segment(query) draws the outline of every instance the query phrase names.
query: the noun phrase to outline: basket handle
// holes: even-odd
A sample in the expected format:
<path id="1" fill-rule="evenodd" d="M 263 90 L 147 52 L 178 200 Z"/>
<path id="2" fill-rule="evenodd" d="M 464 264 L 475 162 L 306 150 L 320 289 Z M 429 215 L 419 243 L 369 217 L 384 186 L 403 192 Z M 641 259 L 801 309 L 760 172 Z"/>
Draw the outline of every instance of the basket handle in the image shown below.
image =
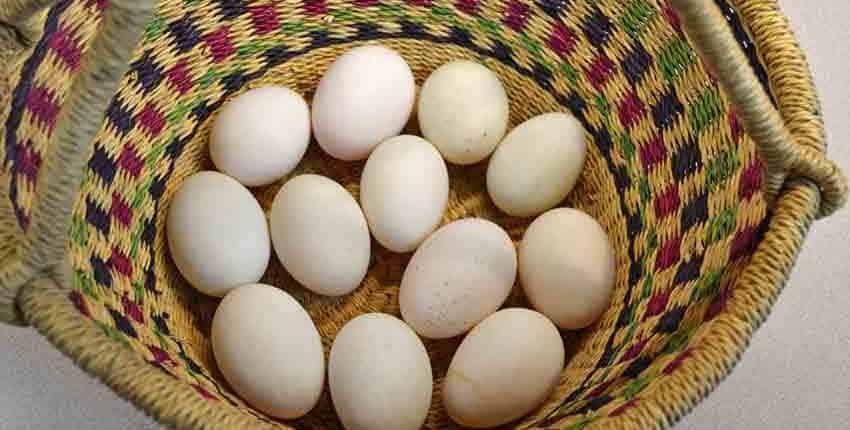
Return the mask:
<path id="1" fill-rule="evenodd" d="M 151 0 L 110 0 L 103 14 L 102 28 L 94 38 L 63 104 L 53 136 L 51 148 L 45 154 L 32 209 L 32 217 L 29 232 L 22 248 L 20 262 L 32 276 L 0 284 L 0 307 L 15 305 L 7 302 L 18 296 L 20 288 L 31 283 L 35 278 L 56 275 L 58 266 L 62 263 L 73 205 L 83 177 L 85 164 L 92 151 L 94 137 L 101 127 L 106 110 L 127 70 L 133 53 L 147 24 L 153 16 L 155 2 Z M 56 0 L 8 0 L 0 3 L 0 22 L 15 26 L 26 25 L 27 21 Z"/>
<path id="2" fill-rule="evenodd" d="M 812 182 L 819 188 L 822 198 L 818 217 L 826 217 L 845 205 L 848 197 L 848 183 L 847 178 L 836 163 L 826 158 L 824 151 L 797 143 L 782 117 L 773 104 L 753 71 L 720 10 L 713 0 L 670 0 L 682 19 L 685 30 L 696 46 L 706 64 L 715 72 L 715 76 L 735 107 L 744 128 L 756 143 L 758 152 L 765 165 L 765 194 L 769 205 L 774 202 L 788 178 L 803 178 Z"/>

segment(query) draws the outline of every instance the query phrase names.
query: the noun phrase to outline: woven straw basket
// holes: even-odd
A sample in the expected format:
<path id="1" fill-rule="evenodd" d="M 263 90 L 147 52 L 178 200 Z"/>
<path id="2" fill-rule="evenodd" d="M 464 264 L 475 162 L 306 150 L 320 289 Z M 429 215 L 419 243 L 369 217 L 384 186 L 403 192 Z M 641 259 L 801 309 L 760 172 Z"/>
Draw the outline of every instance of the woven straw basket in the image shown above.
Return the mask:
<path id="1" fill-rule="evenodd" d="M 6 70 L 0 83 L 2 131 L 0 320 L 31 324 L 78 364 L 163 423 L 184 429 L 340 428 L 327 393 L 309 416 L 293 422 L 276 421 L 251 408 L 234 394 L 215 367 L 209 340 L 210 320 L 218 301 L 198 294 L 181 279 L 168 255 L 163 224 L 171 196 L 186 176 L 211 165 L 206 154 L 207 127 L 225 100 L 250 88 L 271 83 L 287 85 L 308 96 L 333 58 L 355 45 L 377 40 L 401 52 L 414 70 L 419 83 L 438 65 L 460 57 L 480 61 L 500 75 L 510 95 L 512 126 L 538 113 L 569 110 L 585 124 L 591 144 L 581 183 L 564 204 L 582 208 L 604 224 L 616 249 L 618 266 L 613 303 L 600 321 L 585 331 L 563 334 L 571 356 L 556 390 L 540 408 L 514 425 L 519 428 L 604 429 L 664 428 L 671 425 L 711 391 L 732 369 L 782 289 L 813 219 L 833 213 L 845 203 L 847 181 L 827 158 L 819 104 L 805 60 L 775 0 L 432 0 L 7 0 L 0 2 L 0 45 Z M 309 310 L 328 348 L 340 327 L 358 313 L 377 311 L 398 314 L 397 287 L 408 255 L 395 255 L 375 246 L 369 276 L 355 293 L 336 299 L 314 296 L 295 284 L 275 261 L 264 281 L 290 291 Z M 518 240 L 529 222 L 500 214 L 486 196 L 482 166 L 451 168 L 451 203 L 444 221 L 473 216 L 493 219 Z M 459 340 L 427 341 L 435 373 L 435 393 L 426 428 L 453 428 L 440 402 L 440 383 Z M 355 196 L 362 163 L 334 162 L 313 146 L 298 171 L 320 172 L 342 182 Z M 255 190 L 266 209 L 280 184 Z M 526 305 L 518 287 L 508 305 Z"/>

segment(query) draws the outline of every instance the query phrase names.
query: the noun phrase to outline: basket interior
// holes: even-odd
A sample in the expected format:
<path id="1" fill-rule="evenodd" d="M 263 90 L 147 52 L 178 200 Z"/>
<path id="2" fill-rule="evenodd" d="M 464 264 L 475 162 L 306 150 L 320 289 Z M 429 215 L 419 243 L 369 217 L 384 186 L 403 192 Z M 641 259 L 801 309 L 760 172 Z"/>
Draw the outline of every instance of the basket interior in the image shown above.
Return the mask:
<path id="1" fill-rule="evenodd" d="M 743 134 L 728 103 L 691 48 L 667 2 L 660 0 L 541 0 L 537 2 L 458 0 L 307 0 L 300 2 L 196 1 L 162 1 L 98 136 L 74 211 L 69 252 L 73 269 L 73 288 L 68 299 L 103 332 L 222 408 L 284 426 L 245 405 L 217 372 L 209 342 L 210 322 L 218 300 L 198 294 L 182 280 L 168 255 L 164 224 L 170 198 L 183 179 L 198 170 L 212 168 L 205 148 L 209 126 L 222 102 L 248 89 L 267 84 L 284 84 L 309 97 L 332 59 L 352 46 L 377 40 L 399 51 L 413 68 L 419 85 L 437 66 L 459 57 L 480 61 L 499 74 L 509 93 L 512 125 L 546 111 L 570 111 L 584 123 L 591 145 L 583 177 L 564 205 L 579 207 L 600 220 L 617 250 L 617 279 L 613 303 L 599 322 L 585 331 L 563 334 L 570 357 L 557 389 L 540 409 L 516 425 L 566 428 L 614 418 L 640 408 L 641 398 L 663 388 L 663 382 L 701 342 L 701 335 L 735 292 L 730 287 L 757 242 L 766 211 L 760 192 L 761 167 L 750 139 Z M 375 245 L 368 277 L 355 293 L 336 299 L 314 296 L 291 280 L 274 257 L 265 281 L 293 294 L 314 318 L 327 350 L 343 324 L 359 313 L 379 311 L 398 315 L 397 291 L 408 255 L 393 254 Z M 50 86 L 50 71 L 73 75 L 72 53 L 82 54 L 97 25 L 103 1 L 62 1 L 47 18 L 43 65 L 34 69 L 34 85 Z M 518 240 L 530 220 L 503 216 L 488 199 L 484 182 L 485 162 L 472 167 L 450 167 L 451 198 L 445 221 L 474 216 L 492 219 Z M 318 172 L 339 181 L 356 197 L 362 164 L 331 160 L 313 144 L 297 172 Z M 459 339 L 426 342 L 434 368 L 435 390 L 427 428 L 451 428 L 440 401 L 440 383 Z M 46 150 L 48 133 L 38 111 L 25 110 L 17 140 L 31 143 L 35 152 Z M 340 428 L 326 392 L 317 408 L 305 418 L 288 424 L 303 428 Z M 17 181 L 16 211 L 26 213 L 27 182 Z M 280 184 L 254 190 L 266 210 Z M 518 285 L 506 306 L 526 306 Z M 61 104 L 65 83 L 56 83 L 52 95 Z"/>

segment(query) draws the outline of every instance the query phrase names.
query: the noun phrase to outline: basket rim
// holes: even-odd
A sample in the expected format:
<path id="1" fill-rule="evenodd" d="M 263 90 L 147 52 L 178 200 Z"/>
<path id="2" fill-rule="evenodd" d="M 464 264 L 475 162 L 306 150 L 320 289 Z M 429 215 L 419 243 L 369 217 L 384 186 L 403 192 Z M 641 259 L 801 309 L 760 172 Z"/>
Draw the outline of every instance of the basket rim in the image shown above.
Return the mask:
<path id="1" fill-rule="evenodd" d="M 706 330 L 702 342 L 676 372 L 665 377 L 658 389 L 621 415 L 591 422 L 584 428 L 665 428 L 675 423 L 711 392 L 738 362 L 753 333 L 764 321 L 787 280 L 805 237 L 820 207 L 819 188 L 811 181 L 800 180 L 787 183 L 768 218 L 769 225 L 751 260 L 732 285 L 738 293 L 730 299 L 728 310 L 716 318 Z M 50 277 L 34 281 L 19 292 L 17 301 L 24 318 L 60 350 L 86 371 L 100 379 L 122 397 L 129 400 L 163 424 L 177 428 L 281 428 L 276 425 L 208 401 L 189 385 L 170 377 L 103 333 L 92 321 L 81 317 L 68 295 L 72 290 L 70 265 L 64 264 Z M 776 0 L 730 0 L 741 13 L 741 20 L 749 29 L 762 59 L 768 56 L 777 60 L 765 64 L 772 91 L 776 96 L 779 110 L 791 130 L 798 130 L 803 137 L 821 136 L 809 142 L 823 152 L 823 124 L 819 111 L 801 115 L 799 106 L 789 101 L 779 89 L 790 86 L 817 101 L 817 96 L 805 58 Z M 779 28 L 795 43 L 777 44 L 764 43 L 768 33 L 775 35 L 777 23 L 786 23 Z"/>

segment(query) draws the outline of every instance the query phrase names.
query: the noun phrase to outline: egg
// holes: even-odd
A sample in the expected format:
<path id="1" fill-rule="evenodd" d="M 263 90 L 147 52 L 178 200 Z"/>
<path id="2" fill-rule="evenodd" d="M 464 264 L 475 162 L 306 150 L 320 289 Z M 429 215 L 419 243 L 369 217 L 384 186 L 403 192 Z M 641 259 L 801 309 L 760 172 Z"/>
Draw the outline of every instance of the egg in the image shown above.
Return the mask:
<path id="1" fill-rule="evenodd" d="M 425 421 L 430 406 L 432 393 L 432 370 L 427 352 L 423 344 L 413 331 L 399 319 L 386 314 L 372 313 L 358 316 L 346 324 L 337 335 L 331 349 L 328 366 L 329 387 L 334 407 L 341 422 L 347 430 L 418 430 Z"/>
<path id="2" fill-rule="evenodd" d="M 467 335 L 458 348 L 450 363 L 442 389 L 443 403 L 450 418 L 462 426 L 477 428 L 488 428 L 508 423 L 531 412 L 543 402 L 557 385 L 564 365 L 565 349 L 557 328 L 545 316 L 527 309 L 512 308 L 502 310 L 486 318 Z"/>
<path id="3" fill-rule="evenodd" d="M 500 307 L 509 295 L 516 277 L 517 259 L 513 243 L 505 231 L 497 225 L 484 219 L 470 218 L 455 221 L 437 230 L 414 253 L 403 274 L 399 294 L 400 311 L 405 321 L 421 336 L 436 339 L 453 337 L 464 333 Z"/>
<path id="4" fill-rule="evenodd" d="M 550 113 L 537 116 L 519 125 L 506 136 L 491 158 L 487 171 L 487 190 L 494 203 L 503 211 L 511 216 L 526 217 L 536 215 L 556 206 L 566 197 L 576 184 L 584 164 L 587 149 L 584 130 L 580 122 L 573 117 L 563 113 Z"/>
<path id="5" fill-rule="evenodd" d="M 365 277 L 370 259 L 370 238 L 367 222 L 357 202 L 345 188 L 327 177 L 311 174 L 305 174 L 294 178 L 285 183 L 273 201 L 270 218 L 272 242 L 277 255 L 284 267 L 294 279 L 310 290 L 321 295 L 336 296 L 347 294 L 356 288 Z"/>
<path id="6" fill-rule="evenodd" d="M 297 93 L 285 87 L 267 86 L 250 90 L 227 102 L 216 116 L 211 129 L 209 146 L 211 158 L 218 170 L 231 176 L 246 186 L 257 186 L 266 185 L 276 181 L 292 171 L 305 154 L 311 136 L 309 108 L 303 98 Z"/>
<path id="7" fill-rule="evenodd" d="M 257 282 L 265 272 L 270 258 L 270 244 L 268 228 L 264 212 L 251 193 L 234 179 L 218 172 L 202 171 L 185 179 L 170 201 L 166 222 L 168 247 L 172 258 L 179 271 L 191 286 L 206 294 L 220 297 L 239 285 Z"/>
<path id="8" fill-rule="evenodd" d="M 448 203 L 449 181 L 447 169 L 438 151 L 426 141 L 416 136 L 404 135 L 388 139 L 379 145 L 369 157 L 362 173 L 360 185 L 360 202 L 372 234 L 380 244 L 395 252 L 409 252 L 414 250 L 439 224 Z"/>
<path id="9" fill-rule="evenodd" d="M 423 84 L 418 104 L 418 121 L 424 137 L 438 148 L 445 159 L 452 163 L 464 165 L 476 163 L 490 155 L 504 136 L 507 129 L 509 116 L 509 102 L 505 90 L 496 74 L 481 64 L 465 60 L 458 60 L 443 65 L 433 72 Z"/>
<path id="10" fill-rule="evenodd" d="M 580 210 L 568 208 L 559 208 L 548 211 L 533 221 L 523 236 L 518 252 L 520 281 L 525 293 L 533 307 L 550 318 L 558 327 L 566 329 L 581 329 L 593 323 L 608 307 L 614 286 L 616 263 L 614 251 L 602 226 L 593 218 Z"/>
<path id="11" fill-rule="evenodd" d="M 294 298 L 285 292 L 272 286 L 260 284 L 250 284 L 235 289 L 226 295 L 217 308 L 212 321 L 211 339 L 214 356 L 222 374 L 238 395 L 255 408 L 274 417 L 288 419 L 301 417 L 310 411 L 316 404 L 322 392 L 324 381 L 324 355 L 320 336 L 308 314 Z"/>
<path id="12" fill-rule="evenodd" d="M 381 45 L 367 45 L 350 50 L 335 60 L 320 80 L 313 99 L 312 120 L 315 137 L 324 151 L 335 158 L 348 161 L 366 159 L 375 146 L 386 139 L 399 134 L 407 122 L 412 110 L 415 99 L 415 85 L 413 73 L 402 57 L 394 51 Z"/>

